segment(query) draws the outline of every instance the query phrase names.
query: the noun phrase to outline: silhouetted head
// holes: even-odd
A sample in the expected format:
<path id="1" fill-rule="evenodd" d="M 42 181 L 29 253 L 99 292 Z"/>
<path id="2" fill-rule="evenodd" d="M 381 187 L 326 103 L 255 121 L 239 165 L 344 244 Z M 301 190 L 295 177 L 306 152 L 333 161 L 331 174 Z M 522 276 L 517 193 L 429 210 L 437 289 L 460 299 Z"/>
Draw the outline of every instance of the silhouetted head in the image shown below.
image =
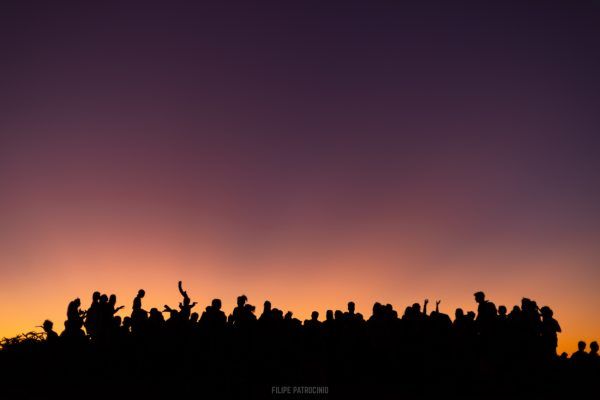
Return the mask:
<path id="1" fill-rule="evenodd" d="M 412 310 L 415 314 L 420 313 L 421 309 L 421 307 L 419 303 L 414 303 L 411 308 L 412 308 Z"/>
<path id="2" fill-rule="evenodd" d="M 466 317 L 470 320 L 475 320 L 476 315 L 475 312 L 471 311 L 469 311 L 468 313 L 467 311 Z"/>
<path id="3" fill-rule="evenodd" d="M 293 315 L 294 314 L 290 311 L 288 311 L 285 315 L 285 319 L 287 320 L 291 320 Z"/>
<path id="4" fill-rule="evenodd" d="M 474 293 L 475 300 L 477 303 L 481 303 L 485 301 L 485 293 L 481 291 L 477 291 L 479 292 Z"/>
<path id="5" fill-rule="evenodd" d="M 586 347 L 586 343 L 583 341 L 579 341 L 578 344 L 578 350 L 580 351 L 584 351 Z"/>
<path id="6" fill-rule="evenodd" d="M 313 311 L 311 314 L 311 318 L 313 321 L 317 321 L 319 317 L 319 313 L 317 311 Z"/>
<path id="7" fill-rule="evenodd" d="M 101 292 L 95 291 L 92 296 L 92 298 L 93 302 L 97 302 L 99 299 L 101 294 L 99 293 Z"/>
<path id="8" fill-rule="evenodd" d="M 108 296 L 106 294 L 102 294 L 99 300 L 100 303 L 104 304 L 108 303 Z"/>
<path id="9" fill-rule="evenodd" d="M 199 318 L 199 314 L 197 312 L 193 312 L 195 313 L 192 313 L 190 317 L 190 321 L 193 323 L 196 323 L 197 322 Z"/>
<path id="10" fill-rule="evenodd" d="M 334 316 L 334 314 L 332 310 L 327 310 L 326 313 L 326 320 L 330 321 L 333 320 Z"/>
<path id="11" fill-rule="evenodd" d="M 355 303 L 351 301 L 352 302 L 348 302 L 348 310 L 350 314 L 354 314 L 355 310 Z"/>
<path id="12" fill-rule="evenodd" d="M 78 308 L 81 306 L 81 302 L 79 298 L 76 298 L 73 302 L 74 306 Z"/>
<path id="13" fill-rule="evenodd" d="M 372 310 L 373 315 L 379 315 L 381 312 L 383 308 L 381 304 L 379 302 L 375 302 L 377 303 L 374 303 Z"/>
<path id="14" fill-rule="evenodd" d="M 115 294 L 111 294 L 109 298 L 108 303 L 113 305 L 116 304 L 116 296 Z"/>
<path id="15" fill-rule="evenodd" d="M 43 323 L 42 328 L 47 332 L 52 330 L 53 328 L 53 322 L 49 320 L 45 320 Z"/>
<path id="16" fill-rule="evenodd" d="M 185 304 L 186 306 L 190 304 L 191 300 L 189 297 L 184 297 L 183 302 L 184 306 Z"/>
<path id="17" fill-rule="evenodd" d="M 142 289 L 141 288 L 138 292 L 137 297 L 142 298 L 145 296 L 145 291 Z"/>
<path id="18" fill-rule="evenodd" d="M 113 320 L 115 325 L 118 326 L 120 326 L 122 320 L 120 316 L 115 316 Z"/>
<path id="19" fill-rule="evenodd" d="M 538 307 L 537 302 L 532 300 L 531 303 L 531 308 L 534 310 L 538 310 Z"/>
<path id="20" fill-rule="evenodd" d="M 242 295 L 237 297 L 237 303 L 238 307 L 243 307 L 245 304 L 247 300 L 247 297 L 244 295 Z"/>
<path id="21" fill-rule="evenodd" d="M 460 319 L 464 317 L 464 312 L 461 308 L 457 308 L 455 311 L 455 319 Z"/>
<path id="22" fill-rule="evenodd" d="M 506 316 L 507 312 L 507 310 L 506 306 L 502 305 L 501 304 L 498 308 L 498 314 L 501 316 Z"/>
<path id="23" fill-rule="evenodd" d="M 543 318 L 552 318 L 553 316 L 553 311 L 547 306 L 543 306 L 540 311 L 542 315 Z"/>
<path id="24" fill-rule="evenodd" d="M 590 343 L 590 354 L 597 355 L 599 350 L 599 346 L 597 341 L 594 341 Z"/>
<path id="25" fill-rule="evenodd" d="M 270 312 L 272 307 L 271 303 L 270 301 L 266 301 L 264 302 L 264 306 L 263 308 L 264 312 Z"/>
<path id="26" fill-rule="evenodd" d="M 212 303 L 212 308 L 216 310 L 220 310 L 222 305 L 220 299 L 213 299 L 211 305 Z"/>
<path id="27" fill-rule="evenodd" d="M 341 320 L 343 317 L 343 312 L 339 310 L 336 310 L 334 314 L 335 319 L 337 320 Z"/>

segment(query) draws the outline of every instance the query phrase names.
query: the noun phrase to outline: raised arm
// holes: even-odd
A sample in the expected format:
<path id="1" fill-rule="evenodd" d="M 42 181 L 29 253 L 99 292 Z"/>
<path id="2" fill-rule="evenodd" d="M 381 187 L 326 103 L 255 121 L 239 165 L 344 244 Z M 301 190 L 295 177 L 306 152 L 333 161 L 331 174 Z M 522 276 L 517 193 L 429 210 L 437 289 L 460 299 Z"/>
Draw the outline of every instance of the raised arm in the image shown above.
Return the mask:
<path id="1" fill-rule="evenodd" d="M 436 313 L 439 313 L 439 305 L 441 302 L 441 300 L 437 300 L 436 303 Z"/>
<path id="2" fill-rule="evenodd" d="M 183 290 L 182 285 L 182 281 L 179 281 L 178 284 L 178 288 L 180 293 L 184 298 L 188 298 L 187 292 Z"/>
<path id="3" fill-rule="evenodd" d="M 429 302 L 429 299 L 425 299 L 424 302 L 423 311 L 423 315 L 427 316 L 427 306 Z"/>

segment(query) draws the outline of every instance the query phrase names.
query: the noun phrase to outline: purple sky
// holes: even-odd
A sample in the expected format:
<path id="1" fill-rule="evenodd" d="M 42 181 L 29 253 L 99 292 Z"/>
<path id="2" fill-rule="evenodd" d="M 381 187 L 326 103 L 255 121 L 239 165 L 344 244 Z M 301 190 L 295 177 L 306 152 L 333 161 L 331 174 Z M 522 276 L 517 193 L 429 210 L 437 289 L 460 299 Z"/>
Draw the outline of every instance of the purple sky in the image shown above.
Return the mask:
<path id="1" fill-rule="evenodd" d="M 157 5 L 147 2 L 107 5 L 14 2 L 0 5 L 0 196 L 0 336 L 38 323 L 35 308 L 57 316 L 70 297 L 89 295 L 73 291 L 99 273 L 99 266 L 126 266 L 130 273 L 119 287 L 127 303 L 148 271 L 171 269 L 168 280 L 214 276 L 215 294 L 255 289 L 260 297 L 273 286 L 303 276 L 328 284 L 340 270 L 351 271 L 338 293 L 368 302 L 379 293 L 395 302 L 408 301 L 400 292 L 416 296 L 448 294 L 448 311 L 482 288 L 503 301 L 516 303 L 530 291 L 547 297 L 575 336 L 599 335 L 599 324 L 567 316 L 600 303 L 596 290 L 599 274 L 599 240 L 600 7 L 592 2 L 505 2 L 490 4 L 367 2 L 281 1 L 211 8 L 195 2 Z M 312 294 L 293 290 L 280 296 L 283 306 L 327 307 L 326 285 Z M 388 284 L 410 276 L 420 290 Z M 51 292 L 55 303 L 43 309 L 43 296 Z M 443 291 L 453 285 L 461 294 Z M 116 286 L 119 275 L 106 280 Z"/>

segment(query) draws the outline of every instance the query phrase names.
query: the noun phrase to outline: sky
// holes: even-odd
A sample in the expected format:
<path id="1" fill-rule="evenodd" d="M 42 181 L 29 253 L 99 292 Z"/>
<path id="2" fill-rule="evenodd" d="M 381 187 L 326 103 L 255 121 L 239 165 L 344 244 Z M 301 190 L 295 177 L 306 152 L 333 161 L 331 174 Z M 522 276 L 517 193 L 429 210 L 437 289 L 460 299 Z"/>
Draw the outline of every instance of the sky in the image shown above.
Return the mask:
<path id="1" fill-rule="evenodd" d="M 242 292 L 260 310 L 265 299 L 303 319 L 313 310 L 341 309 L 352 299 L 367 317 L 374 302 L 392 303 L 399 312 L 415 301 L 442 299 L 441 310 L 453 316 L 454 308 L 476 309 L 472 293 L 482 289 L 495 304 L 518 305 L 524 295 L 552 308 L 564 331 L 559 337 L 559 351 L 575 351 L 577 339 L 599 340 L 600 224 L 600 77 L 600 6 L 592 1 L 468 3 L 454 2 L 343 2 L 299 1 L 208 5 L 195 2 L 105 4 L 26 2 L 0 4 L 0 338 L 31 330 L 50 317 L 60 329 L 70 300 L 80 297 L 85 308 L 94 290 L 116 294 L 128 313 L 137 289 L 146 289 L 145 308 L 179 302 L 178 279 L 201 308 L 218 296 L 228 312 Z"/>

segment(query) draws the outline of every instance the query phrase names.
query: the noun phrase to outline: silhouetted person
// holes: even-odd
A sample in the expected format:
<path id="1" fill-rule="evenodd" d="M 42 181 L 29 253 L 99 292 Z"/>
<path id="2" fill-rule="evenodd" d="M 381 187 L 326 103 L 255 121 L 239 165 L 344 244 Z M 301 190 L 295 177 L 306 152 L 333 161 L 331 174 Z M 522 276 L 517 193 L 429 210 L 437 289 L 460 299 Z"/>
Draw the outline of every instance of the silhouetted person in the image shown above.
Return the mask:
<path id="1" fill-rule="evenodd" d="M 578 350 L 574 353 L 572 354 L 570 359 L 573 364 L 577 367 L 582 368 L 587 365 L 588 358 L 588 354 L 585 350 L 587 346 L 585 342 L 583 341 L 579 341 L 578 344 Z"/>
<path id="2" fill-rule="evenodd" d="M 317 319 L 319 318 L 319 314 L 316 310 L 311 313 L 311 319 L 308 319 L 304 321 L 304 326 L 310 329 L 316 329 L 320 327 L 322 323 Z"/>
<path id="3" fill-rule="evenodd" d="M 112 315 L 116 314 L 119 311 L 125 307 L 123 305 L 116 307 L 115 308 L 117 299 L 115 294 L 111 294 L 108 301 L 109 309 Z"/>
<path id="4" fill-rule="evenodd" d="M 250 323 L 256 320 L 256 316 L 254 314 L 255 307 L 246 303 L 248 298 L 244 295 L 242 295 L 237 298 L 237 307 L 234 308 L 233 312 L 230 316 L 230 324 L 239 327 L 246 326 Z"/>
<path id="5" fill-rule="evenodd" d="M 49 320 L 45 320 L 42 326 L 46 336 L 46 341 L 48 344 L 53 345 L 57 342 L 59 337 L 57 333 L 53 330 L 53 322 Z"/>
<path id="6" fill-rule="evenodd" d="M 189 320 L 191 313 L 192 308 L 196 307 L 197 302 L 190 303 L 192 302 L 186 291 L 183 290 L 182 285 L 182 281 L 178 281 L 178 288 L 180 293 L 183 297 L 183 302 L 178 303 L 180 308 L 179 315 L 180 318 L 185 321 Z"/>
<path id="7" fill-rule="evenodd" d="M 600 357 L 599 354 L 599 346 L 597 341 L 594 341 L 590 343 L 590 350 L 589 357 L 596 360 Z"/>
<path id="8" fill-rule="evenodd" d="M 132 307 L 133 312 L 134 311 L 143 309 L 142 308 L 142 300 L 145 296 L 145 291 L 142 289 L 141 288 L 138 292 L 138 293 L 134 299 Z"/>
<path id="9" fill-rule="evenodd" d="M 219 329 L 224 328 L 227 322 L 227 318 L 225 314 L 221 309 L 222 304 L 220 299 L 213 299 L 210 306 L 207 306 L 200 319 L 201 323 L 209 329 Z"/>
<path id="10" fill-rule="evenodd" d="M 494 346 L 494 331 L 497 313 L 496 306 L 491 302 L 485 299 L 485 294 L 481 291 L 474 293 L 475 300 L 478 304 L 478 308 L 476 320 L 477 332 L 479 335 L 479 343 L 480 349 L 484 354 L 490 352 Z"/>
<path id="11" fill-rule="evenodd" d="M 561 332 L 561 328 L 559 324 L 553 317 L 553 311 L 549 307 L 545 306 L 541 308 L 542 321 L 541 328 L 542 350 L 544 353 L 551 357 L 556 357 L 556 350 L 558 343 L 558 338 L 557 334 Z"/>
<path id="12" fill-rule="evenodd" d="M 131 321 L 131 329 L 133 334 L 138 335 L 143 335 L 145 327 L 148 317 L 148 313 L 142 308 L 142 300 L 145 296 L 145 291 L 141 288 L 134 299 L 132 308 Z"/>
<path id="13" fill-rule="evenodd" d="M 99 291 L 95 291 L 92 296 L 92 300 L 90 305 L 87 311 L 85 320 L 84 325 L 88 334 L 92 336 L 96 334 L 98 327 L 99 300 L 101 295 Z"/>
<path id="14" fill-rule="evenodd" d="M 480 291 L 474 294 L 475 300 L 478 304 L 478 307 L 476 321 L 488 327 L 494 320 L 497 314 L 496 306 L 491 302 L 485 299 L 485 293 Z"/>
<path id="15" fill-rule="evenodd" d="M 272 322 L 273 319 L 272 306 L 270 301 L 265 301 L 263 307 L 263 311 L 259 318 L 259 321 L 263 323 L 267 323 Z"/>
<path id="16" fill-rule="evenodd" d="M 348 301 L 347 307 L 348 311 L 344 313 L 345 318 L 348 320 L 353 320 L 355 316 L 355 303 L 351 301 L 349 303 Z"/>

